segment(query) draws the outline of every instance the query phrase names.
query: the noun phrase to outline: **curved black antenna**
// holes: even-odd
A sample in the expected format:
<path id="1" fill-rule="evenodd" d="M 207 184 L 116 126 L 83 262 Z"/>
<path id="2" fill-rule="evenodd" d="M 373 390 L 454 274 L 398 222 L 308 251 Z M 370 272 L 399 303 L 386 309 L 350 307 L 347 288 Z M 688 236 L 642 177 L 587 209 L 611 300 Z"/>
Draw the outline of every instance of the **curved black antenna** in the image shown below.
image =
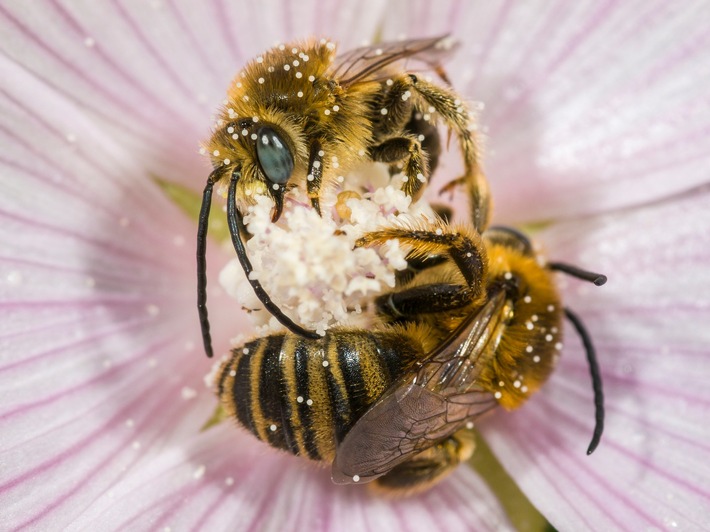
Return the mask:
<path id="1" fill-rule="evenodd" d="M 303 328 L 296 324 L 280 310 L 278 306 L 274 303 L 258 281 L 249 277 L 253 268 L 247 256 L 245 248 L 241 236 L 241 231 L 245 229 L 241 217 L 236 208 L 236 184 L 241 174 L 235 171 L 232 175 L 229 185 L 227 203 L 227 216 L 231 239 L 241 265 L 256 295 L 268 311 L 283 325 L 290 331 L 300 336 L 311 339 L 318 339 L 322 337 L 314 331 L 310 331 Z"/>
<path id="2" fill-rule="evenodd" d="M 510 238 L 515 239 L 516 243 L 519 244 L 520 251 L 527 256 L 532 256 L 534 251 L 530 239 L 522 232 L 512 227 L 506 226 L 491 226 L 485 231 L 484 235 L 488 236 L 496 232 L 506 233 Z"/>
<path id="3" fill-rule="evenodd" d="M 607 278 L 605 275 L 592 272 L 567 264 L 558 262 L 552 262 L 547 265 L 549 269 L 562 272 L 580 279 L 583 280 L 589 281 L 598 286 L 602 286 L 607 282 Z"/>
<path id="4" fill-rule="evenodd" d="M 595 426 L 592 438 L 587 450 L 588 455 L 592 454 L 599 444 L 604 428 L 604 403 L 602 381 L 600 372 L 596 357 L 595 351 L 590 337 L 580 318 L 568 308 L 565 306 L 564 311 L 567 318 L 572 324 L 576 330 L 582 341 L 586 352 L 592 383 L 594 395 L 595 413 Z"/>
<path id="5" fill-rule="evenodd" d="M 206 289 L 207 280 L 206 275 L 206 244 L 210 210 L 213 187 L 216 180 L 217 170 L 214 170 L 209 176 L 204 190 L 198 222 L 197 244 L 196 248 L 197 268 L 197 304 L 203 342 L 204 348 L 207 355 L 210 359 L 213 355 L 211 339 L 210 328 L 206 303 L 207 294 Z"/>

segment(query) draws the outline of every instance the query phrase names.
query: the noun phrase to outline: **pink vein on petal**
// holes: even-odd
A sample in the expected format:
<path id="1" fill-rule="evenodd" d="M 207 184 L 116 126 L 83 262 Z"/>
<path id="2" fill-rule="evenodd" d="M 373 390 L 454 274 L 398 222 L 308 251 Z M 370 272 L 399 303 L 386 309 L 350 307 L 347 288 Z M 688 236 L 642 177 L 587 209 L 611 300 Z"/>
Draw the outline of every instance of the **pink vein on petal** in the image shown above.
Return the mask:
<path id="1" fill-rule="evenodd" d="M 654 427 L 654 433 L 661 434 L 673 439 L 698 448 L 704 451 L 710 452 L 710 446 L 698 441 L 698 439 L 692 439 L 679 432 L 673 432 L 660 425 Z M 614 417 L 612 413 L 634 421 L 642 425 L 646 421 L 635 414 L 618 407 L 613 403 L 608 400 L 605 404 L 605 410 L 608 419 Z M 575 385 L 564 382 L 560 382 L 556 384 L 561 388 L 565 388 L 565 392 L 576 397 L 578 400 L 588 400 L 591 405 L 591 397 L 585 394 Z M 605 382 L 607 381 L 606 375 L 604 376 Z"/>
<path id="2" fill-rule="evenodd" d="M 94 89 L 96 93 L 105 95 L 107 100 L 113 103 L 125 113 L 129 115 L 134 115 L 135 113 L 132 106 L 119 100 L 116 96 L 97 84 L 94 80 L 86 76 L 84 72 L 75 65 L 63 58 L 28 28 L 12 15 L 4 8 L 0 5 L 0 12 L 7 18 L 26 35 L 28 39 L 34 42 L 48 54 L 58 61 L 63 67 L 72 72 L 80 79 L 84 81 Z M 110 122 L 115 123 L 124 129 L 136 134 L 138 130 L 130 127 L 130 120 L 128 123 L 120 122 L 115 122 L 115 118 L 99 109 L 91 108 L 91 110 Z M 76 96 L 69 93 L 64 93 L 60 87 L 52 82 L 48 79 L 43 79 L 48 85 L 69 97 L 74 101 L 82 103 Z"/>
<path id="3" fill-rule="evenodd" d="M 182 32 L 189 40 L 191 44 L 191 48 L 199 55 L 200 60 L 211 72 L 215 81 L 221 79 L 221 73 L 219 68 L 213 64 L 211 56 L 207 53 L 205 51 L 201 42 L 192 29 L 192 25 L 188 23 L 180 10 L 175 3 L 170 2 L 165 5 L 171 12 Z"/>
<path id="4" fill-rule="evenodd" d="M 191 102 L 195 101 L 195 95 L 183 82 L 171 66 L 166 62 L 164 57 L 156 51 L 154 47 L 148 40 L 140 27 L 136 23 L 132 16 L 127 13 L 124 7 L 121 3 L 112 4 L 118 13 L 126 22 L 134 33 L 137 38 L 155 61 L 159 64 L 161 68 L 168 76 L 175 85 L 182 92 L 185 97 L 185 101 Z"/>
<path id="5" fill-rule="evenodd" d="M 73 231 L 69 229 L 50 225 L 30 218 L 26 218 L 9 212 L 0 211 L 0 216 L 18 222 L 20 222 L 28 226 L 46 230 L 50 232 L 70 237 L 107 251 L 119 256 L 138 260 L 142 264 L 150 264 L 161 269 L 166 268 L 173 271 L 176 267 L 170 262 L 169 257 L 161 256 L 162 261 L 157 260 L 152 256 L 143 255 L 126 248 L 119 248 L 109 242 L 105 242 Z"/>
<path id="6" fill-rule="evenodd" d="M 217 14 L 216 19 L 222 34 L 232 55 L 236 57 L 241 57 L 243 54 L 228 25 L 229 18 L 225 9 L 223 0 L 218 0 L 212 3 L 213 8 L 215 9 Z"/>
<path id="7" fill-rule="evenodd" d="M 6 92 L 1 92 L 11 101 L 40 124 L 43 130 L 43 135 L 48 131 L 52 131 L 59 140 L 65 138 L 60 131 L 51 123 L 47 122 L 35 109 L 29 107 Z M 51 166 L 51 162 L 46 156 L 44 151 L 37 148 L 36 145 L 30 144 L 16 134 L 14 131 L 3 128 L 11 139 L 15 139 L 18 143 L 24 147 L 38 159 L 44 160 Z M 137 188 L 135 185 L 128 187 L 115 180 L 110 180 L 109 182 L 120 189 L 126 196 L 133 199 L 134 205 L 144 204 L 144 196 L 137 193 Z M 110 175 L 111 173 L 108 168 L 103 168 L 97 162 L 82 151 L 80 150 L 81 158 L 102 175 Z M 70 190 L 70 193 L 74 196 L 85 201 L 89 200 L 76 190 Z M 150 212 L 150 206 L 146 205 L 144 211 Z M 32 172 L 36 177 L 38 172 Z M 52 181 L 42 180 L 50 183 Z M 95 204 L 96 200 L 94 197 L 93 201 Z M 13 166 L 18 167 L 15 163 Z"/>
<path id="8" fill-rule="evenodd" d="M 482 52 L 479 56 L 476 64 L 473 70 L 475 74 L 473 79 L 476 79 L 476 75 L 481 72 L 483 65 L 485 65 L 489 55 L 495 45 L 497 39 L 504 27 L 505 21 L 510 12 L 511 4 L 511 0 L 505 0 L 503 4 L 500 8 L 488 31 L 487 36 L 481 41 L 485 43 L 485 46 Z"/>
<path id="9" fill-rule="evenodd" d="M 151 103 L 153 108 L 161 108 L 165 113 L 173 118 L 180 118 L 181 115 L 174 109 L 170 109 L 164 100 L 158 97 L 147 89 L 118 65 L 111 57 L 104 53 L 100 45 L 94 45 L 95 52 L 107 65 L 111 67 L 116 74 L 139 92 L 147 101 Z M 74 17 L 64 9 L 64 7 L 54 1 L 52 4 L 58 14 L 72 29 L 78 37 L 82 37 L 87 34 Z M 146 107 L 137 106 L 127 103 L 126 106 L 134 114 Z M 150 116 L 144 116 L 143 120 L 149 120 Z M 97 109 L 91 109 L 96 113 Z M 110 118 L 108 115 L 104 118 Z"/>
<path id="10" fill-rule="evenodd" d="M 613 1 L 607 0 L 596 10 L 594 14 L 587 19 L 585 24 L 576 32 L 574 37 L 570 39 L 565 47 L 539 75 L 536 79 L 529 80 L 525 88 L 505 110 L 502 115 L 496 117 L 490 120 L 503 124 L 510 118 L 514 117 L 519 106 L 523 104 L 528 97 L 532 94 L 534 87 L 538 85 L 539 80 L 547 78 L 567 60 L 573 55 L 573 53 L 582 42 L 593 34 L 592 28 L 596 25 L 600 24 L 608 12 L 615 5 Z"/>
<path id="11" fill-rule="evenodd" d="M 20 482 L 38 473 L 52 468 L 83 449 L 94 441 L 110 427 L 118 425 L 118 422 L 126 417 L 126 412 L 133 411 L 136 404 L 145 404 L 144 398 L 155 392 L 152 388 L 148 386 L 148 390 L 114 415 L 108 422 L 101 426 L 94 432 L 51 460 L 5 484 L 0 487 L 0 493 L 12 488 Z M 17 527 L 18 530 L 23 529 L 43 518 L 68 499 L 75 493 L 82 488 L 82 483 L 78 482 L 75 486 L 47 505 L 38 513 Z M 120 449 L 125 448 L 127 442 L 133 438 L 129 437 L 121 440 L 113 452 L 107 453 L 106 458 L 101 461 L 85 475 L 84 481 L 88 480 L 104 469 L 107 463 L 113 459 Z M 164 404 L 172 401 L 167 393 L 165 399 L 153 410 L 157 410 Z M 163 422 L 158 424 L 164 425 L 168 423 L 171 418 L 170 416 L 162 416 Z"/>
<path id="12" fill-rule="evenodd" d="M 710 498 L 710 491 L 705 491 L 688 482 L 684 479 L 665 470 L 660 468 L 654 462 L 642 458 L 626 449 L 610 438 L 606 438 L 605 445 L 611 447 L 631 460 L 638 463 L 643 466 L 645 470 L 651 470 L 670 481 L 685 488 L 690 491 L 704 497 Z M 557 417 L 564 419 L 566 423 L 575 427 L 578 431 L 582 432 L 587 429 L 578 419 L 572 416 L 566 411 L 560 408 L 555 404 L 546 404 L 547 411 L 553 411 Z M 601 482 L 601 480 L 592 469 L 582 465 L 583 469 L 592 476 Z M 648 519 L 650 523 L 654 523 L 652 517 L 642 514 Z M 618 496 L 623 497 L 622 495 L 615 491 Z M 580 460 L 579 463 L 584 463 Z"/>
<path id="13" fill-rule="evenodd" d="M 99 338 L 120 332 L 126 332 L 131 331 L 142 325 L 146 325 L 148 318 L 140 318 L 132 322 L 125 322 L 108 329 L 99 330 L 97 335 L 90 336 L 86 336 L 77 342 L 25 357 L 7 365 L 0 367 L 0 373 L 21 367 L 26 365 L 35 363 L 48 357 L 56 357 L 63 353 L 69 353 L 84 345 L 89 345 Z M 14 415 L 16 411 L 10 411 L 0 414 L 0 419 Z M 99 305 L 103 301 L 99 299 L 93 299 L 88 303 Z M 42 399 L 37 404 L 49 403 L 49 399 L 46 400 Z M 40 305 L 46 305 L 50 302 L 43 301 L 37 303 Z M 133 305 L 135 301 L 128 301 L 124 303 Z M 26 405 L 27 408 L 33 408 L 35 405 Z M 111 302 L 111 304 L 116 304 L 116 302 Z M 25 409 L 24 405 L 21 410 Z"/>

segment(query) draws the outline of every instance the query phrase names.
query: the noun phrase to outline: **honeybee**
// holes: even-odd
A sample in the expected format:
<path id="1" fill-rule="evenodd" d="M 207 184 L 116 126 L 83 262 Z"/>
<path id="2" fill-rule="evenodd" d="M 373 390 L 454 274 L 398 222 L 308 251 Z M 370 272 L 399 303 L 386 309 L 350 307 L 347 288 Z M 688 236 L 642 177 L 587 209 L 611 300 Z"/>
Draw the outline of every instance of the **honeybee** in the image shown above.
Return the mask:
<path id="1" fill-rule="evenodd" d="M 397 495 L 422 491 L 439 481 L 474 452 L 471 422 L 499 405 L 508 410 L 517 408 L 549 378 L 562 348 L 562 318 L 566 314 L 582 337 L 590 363 L 597 409 L 595 430 L 588 452 L 594 451 L 604 426 L 601 381 L 591 341 L 579 318 L 562 306 L 551 272 L 562 271 L 601 285 L 606 277 L 559 263 L 540 265 L 527 238 L 513 229 L 492 228 L 480 236 L 475 230 L 439 222 L 388 228 L 368 234 L 357 243 L 362 246 L 378 245 L 395 238 L 412 247 L 410 273 L 395 290 L 376 299 L 379 322 L 372 330 L 332 329 L 323 338 L 309 339 L 287 332 L 256 339 L 234 350 L 218 371 L 216 391 L 225 412 L 265 442 L 277 448 L 318 461 L 332 462 L 332 480 L 338 484 L 374 481 L 373 487 Z"/>
<path id="2" fill-rule="evenodd" d="M 420 196 L 440 150 L 436 128 L 432 126 L 439 118 L 458 138 L 463 156 L 464 175 L 446 186 L 464 184 L 473 202 L 474 226 L 480 232 L 488 225 L 489 197 L 487 184 L 479 165 L 476 140 L 472 130 L 470 113 L 462 98 L 449 88 L 434 83 L 417 75 L 418 69 L 434 71 L 445 80 L 441 63 L 455 47 L 447 37 L 387 43 L 361 48 L 336 56 L 336 46 L 327 40 L 300 42 L 277 46 L 249 63 L 231 85 L 215 131 L 207 144 L 214 169 L 204 189 L 197 236 L 198 307 L 205 351 L 213 356 L 206 304 L 206 237 L 212 192 L 215 184 L 228 185 L 228 225 L 237 256 L 248 278 L 253 270 L 243 243 L 245 230 L 242 215 L 257 195 L 266 195 L 274 201 L 272 221 L 277 221 L 282 213 L 285 195 L 291 187 L 305 187 L 312 206 L 320 213 L 322 188 L 342 181 L 349 170 L 364 161 L 373 161 L 402 166 L 403 191 L 413 198 Z M 304 337 L 314 339 L 319 335 L 296 324 L 277 307 L 257 279 L 250 279 L 254 291 L 269 312 L 290 331 Z"/>

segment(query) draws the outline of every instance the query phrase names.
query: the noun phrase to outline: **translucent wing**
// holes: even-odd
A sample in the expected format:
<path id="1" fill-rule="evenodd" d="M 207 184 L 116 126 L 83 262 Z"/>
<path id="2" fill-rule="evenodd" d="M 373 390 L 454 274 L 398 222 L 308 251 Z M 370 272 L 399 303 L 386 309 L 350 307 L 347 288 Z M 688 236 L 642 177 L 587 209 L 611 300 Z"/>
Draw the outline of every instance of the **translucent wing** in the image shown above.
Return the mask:
<path id="1" fill-rule="evenodd" d="M 375 45 L 357 48 L 338 55 L 331 69 L 331 74 L 343 86 L 348 86 L 361 81 L 384 78 L 390 73 L 394 71 L 393 67 L 406 60 L 411 61 L 412 65 L 408 65 L 407 71 L 414 71 L 418 68 L 422 70 L 433 70 L 445 78 L 441 64 L 457 48 L 457 44 L 448 36 L 440 36 L 434 38 L 410 40 L 382 43 Z"/>
<path id="2" fill-rule="evenodd" d="M 368 482 L 388 472 L 394 467 L 456 432 L 467 422 L 497 405 L 496 397 L 476 384 L 481 370 L 493 357 L 503 331 L 506 302 L 505 294 L 501 292 L 492 297 L 480 311 L 466 322 L 441 346 L 428 357 L 416 373 L 404 376 L 391 386 L 383 395 L 353 426 L 339 446 L 332 467 L 332 479 L 336 483 Z"/>

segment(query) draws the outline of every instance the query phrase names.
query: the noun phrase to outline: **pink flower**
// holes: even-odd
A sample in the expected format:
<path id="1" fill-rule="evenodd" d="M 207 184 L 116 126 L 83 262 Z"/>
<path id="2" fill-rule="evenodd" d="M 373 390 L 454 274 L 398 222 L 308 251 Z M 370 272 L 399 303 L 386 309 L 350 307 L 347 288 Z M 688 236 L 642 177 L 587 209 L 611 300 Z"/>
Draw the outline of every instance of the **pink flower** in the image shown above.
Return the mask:
<path id="1" fill-rule="evenodd" d="M 710 288 L 710 99 L 706 91 L 710 69 L 706 3 L 551 3 L 383 2 L 214 3 L 157 2 L 88 3 L 6 3 L 0 6 L 0 310 L 0 529 L 205 529 L 498 529 L 524 525 L 470 468 L 463 467 L 437 488 L 417 498 L 393 502 L 329 483 L 328 472 L 267 448 L 227 423 L 200 433 L 215 400 L 201 382 L 211 363 L 202 355 L 195 303 L 193 224 L 156 186 L 155 176 L 200 190 L 209 171 L 197 151 L 231 77 L 244 62 L 277 40 L 327 34 L 347 49 L 382 32 L 385 38 L 452 33 L 463 45 L 447 70 L 455 86 L 466 96 L 484 103 L 480 123 L 487 135 L 486 161 L 499 223 L 545 223 L 538 236 L 552 258 L 606 273 L 611 281 L 601 289 L 568 279 L 564 302 L 581 315 L 597 346 L 606 391 L 607 425 L 602 444 L 590 458 L 585 453 L 593 424 L 591 389 L 582 348 L 570 328 L 560 366 L 544 390 L 515 413 L 499 412 L 479 423 L 484 439 L 536 508 L 559 530 L 703 529 L 710 514 L 709 418 Z M 210 294 L 216 346 L 245 327 L 233 300 Z M 213 249 L 209 277 L 216 281 L 219 250 Z M 454 151 L 438 175 L 453 171 L 457 161 Z"/>

